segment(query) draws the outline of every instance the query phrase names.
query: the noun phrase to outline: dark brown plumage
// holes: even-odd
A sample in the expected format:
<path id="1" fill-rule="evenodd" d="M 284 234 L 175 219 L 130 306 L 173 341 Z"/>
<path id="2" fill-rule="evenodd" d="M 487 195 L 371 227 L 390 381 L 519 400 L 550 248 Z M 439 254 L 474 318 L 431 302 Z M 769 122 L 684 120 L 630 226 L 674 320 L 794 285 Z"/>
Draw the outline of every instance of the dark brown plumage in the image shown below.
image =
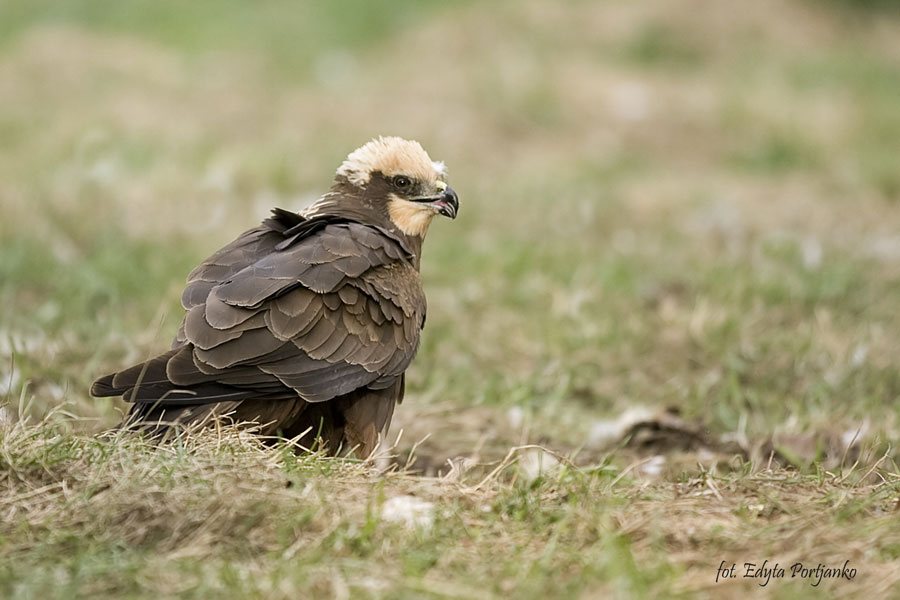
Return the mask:
<path id="1" fill-rule="evenodd" d="M 204 423 L 218 416 L 258 423 L 262 434 L 292 437 L 308 432 L 300 441 L 307 446 L 318 436 L 331 452 L 356 446 L 358 454 L 369 455 L 390 423 L 394 407 L 403 398 L 404 374 L 416 352 L 425 318 L 425 298 L 418 272 L 423 238 L 435 213 L 455 217 L 459 205 L 455 193 L 443 182 L 443 164 L 432 162 L 417 143 L 395 138 L 378 138 L 352 153 L 338 170 L 331 191 L 301 214 L 275 208 L 273 216 L 212 255 L 191 273 L 181 299 L 186 314 L 170 351 L 94 382 L 91 393 L 96 396 L 121 396 L 133 404 L 125 424 L 162 433 L 176 425 Z"/>

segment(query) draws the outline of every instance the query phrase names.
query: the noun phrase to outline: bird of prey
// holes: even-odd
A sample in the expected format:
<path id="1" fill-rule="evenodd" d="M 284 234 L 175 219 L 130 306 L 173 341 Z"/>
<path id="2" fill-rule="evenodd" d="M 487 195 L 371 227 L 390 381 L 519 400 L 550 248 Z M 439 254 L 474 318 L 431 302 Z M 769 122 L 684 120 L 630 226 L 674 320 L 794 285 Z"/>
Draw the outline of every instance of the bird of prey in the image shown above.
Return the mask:
<path id="1" fill-rule="evenodd" d="M 300 214 L 276 208 L 271 217 L 210 256 L 190 273 L 181 301 L 186 313 L 170 350 L 144 362 L 96 380 L 90 390 L 93 396 L 121 396 L 132 405 L 123 425 L 164 433 L 179 425 L 206 423 L 225 414 L 234 422 L 257 422 L 262 434 L 320 442 L 332 453 L 354 448 L 361 457 L 372 453 L 404 394 L 404 374 L 417 350 L 427 307 L 419 273 L 422 242 L 435 214 L 455 218 L 459 207 L 457 194 L 446 184 L 444 163 L 432 161 L 419 143 L 395 137 L 379 137 L 354 150 L 339 167 L 330 190 Z"/>

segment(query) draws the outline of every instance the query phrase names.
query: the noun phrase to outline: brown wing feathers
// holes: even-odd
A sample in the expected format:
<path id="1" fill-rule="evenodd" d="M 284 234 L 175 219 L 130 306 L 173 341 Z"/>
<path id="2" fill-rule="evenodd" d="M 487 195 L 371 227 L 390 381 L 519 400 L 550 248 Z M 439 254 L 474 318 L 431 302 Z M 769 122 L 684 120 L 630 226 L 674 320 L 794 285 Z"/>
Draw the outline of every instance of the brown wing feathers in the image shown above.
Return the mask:
<path id="1" fill-rule="evenodd" d="M 186 406 L 248 399 L 301 399 L 306 402 L 321 402 L 356 393 L 347 417 L 354 440 L 367 447 L 372 444 L 372 431 L 381 431 L 403 389 L 401 376 L 417 350 L 419 329 L 424 318 L 424 298 L 416 270 L 412 267 L 403 248 L 378 229 L 351 222 L 339 223 L 332 220 L 313 226 L 292 213 L 281 213 L 214 254 L 190 274 L 182 302 L 187 312 L 172 351 L 94 383 L 93 395 L 123 395 L 128 400 L 160 406 Z"/>
<path id="2" fill-rule="evenodd" d="M 181 301 L 186 313 L 169 352 L 94 382 L 92 393 L 99 396 L 121 395 L 132 404 L 128 423 L 162 434 L 173 424 L 202 424 L 219 417 L 268 423 L 259 432 L 294 437 L 308 430 L 319 432 L 331 451 L 357 444 L 365 455 L 372 450 L 403 394 L 405 371 L 416 352 L 425 318 L 425 300 L 418 273 L 423 238 L 435 214 L 456 218 L 459 197 L 446 183 L 443 164 L 431 160 L 419 143 L 394 137 L 378 137 L 350 153 L 337 170 L 330 190 L 300 214 L 278 209 L 258 227 L 248 231 L 213 254 L 190 273 Z"/>

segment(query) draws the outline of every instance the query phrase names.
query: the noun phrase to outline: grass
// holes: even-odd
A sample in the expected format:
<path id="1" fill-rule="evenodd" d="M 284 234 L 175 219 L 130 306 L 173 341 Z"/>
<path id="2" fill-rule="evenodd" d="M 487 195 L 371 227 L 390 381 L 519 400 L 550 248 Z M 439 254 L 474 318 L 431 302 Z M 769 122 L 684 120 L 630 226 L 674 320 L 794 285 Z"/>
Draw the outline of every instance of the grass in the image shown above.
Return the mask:
<path id="1" fill-rule="evenodd" d="M 134 438 L 75 435 L 60 420 L 7 428 L 0 450 L 9 488 L 0 500 L 9 527 L 3 538 L 2 588 L 6 597 L 154 596 L 262 598 L 337 596 L 368 597 L 515 597 L 624 595 L 637 597 L 740 591 L 740 582 L 715 583 L 710 555 L 729 563 L 762 560 L 761 551 L 787 565 L 814 560 L 830 565 L 849 560 L 863 573 L 870 562 L 894 560 L 900 543 L 896 533 L 896 474 L 869 485 L 863 472 L 803 474 L 780 468 L 717 474 L 704 471 L 692 478 L 642 483 L 609 464 L 584 469 L 569 465 L 530 475 L 523 462 L 507 461 L 486 477 L 451 479 L 421 477 L 395 472 L 374 476 L 371 463 L 293 453 L 288 445 L 264 446 L 249 434 L 225 428 L 207 436 L 187 436 L 174 446 L 156 447 Z M 775 597 L 820 597 L 814 579 L 772 580 Z M 425 520 L 418 523 L 390 511 L 394 500 L 414 496 L 425 510 Z M 862 582 L 825 580 L 827 588 L 849 592 Z M 893 570 L 870 589 L 889 589 L 899 577 Z M 770 539 L 763 551 L 757 543 L 761 535 Z"/>
<path id="2" fill-rule="evenodd" d="M 0 594 L 4 597 L 719 597 L 887 597 L 900 576 L 900 541 L 896 537 L 900 267 L 897 156 L 900 137 L 898 15 L 881 3 L 793 2 L 698 8 L 692 1 L 635 3 L 353 3 L 301 8 L 277 2 L 250 10 L 241 3 L 13 2 L 0 5 L 0 284 L 0 461 Z M 374 464 L 295 454 L 228 429 L 187 437 L 176 447 L 154 448 L 138 440 L 98 435 L 117 421 L 123 404 L 86 396 L 92 378 L 165 348 L 180 318 L 178 300 L 185 275 L 198 261 L 279 206 L 297 209 L 323 191 L 345 153 L 381 132 L 416 138 L 448 166 L 463 206 L 459 220 L 435 223 L 426 244 L 422 271 L 429 302 L 428 323 L 392 433 L 397 470 L 379 474 Z M 856 566 L 853 581 L 714 582 L 719 564 L 761 561 Z M 392 501 L 410 496 L 430 504 L 422 527 L 393 521 Z M 555 466 L 538 475 L 539 455 Z"/>

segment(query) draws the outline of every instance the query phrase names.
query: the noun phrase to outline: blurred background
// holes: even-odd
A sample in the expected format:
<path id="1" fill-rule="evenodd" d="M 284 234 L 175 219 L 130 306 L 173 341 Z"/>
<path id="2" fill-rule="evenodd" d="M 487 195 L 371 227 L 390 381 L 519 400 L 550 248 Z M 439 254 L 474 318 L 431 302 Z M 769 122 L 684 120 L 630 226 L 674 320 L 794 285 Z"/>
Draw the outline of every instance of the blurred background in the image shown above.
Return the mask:
<path id="1" fill-rule="evenodd" d="M 178 301 L 186 273 L 204 257 L 262 219 L 272 206 L 299 209 L 326 190 L 345 154 L 380 133 L 416 139 L 447 166 L 462 203 L 460 219 L 435 222 L 425 246 L 423 273 L 429 304 L 428 325 L 396 423 L 409 445 L 426 433 L 435 460 L 470 452 L 493 456 L 515 442 L 539 442 L 562 451 L 603 447 L 636 417 L 664 413 L 715 439 L 791 445 L 796 460 L 814 459 L 853 436 L 881 441 L 897 436 L 900 386 L 900 12 L 895 2 L 650 0 L 643 2 L 292 2 L 84 0 L 7 0 L 0 4 L 0 389 L 5 419 L 43 415 L 60 404 L 95 431 L 116 423 L 122 405 L 87 397 L 88 384 L 96 377 L 166 348 L 182 315 Z"/>

